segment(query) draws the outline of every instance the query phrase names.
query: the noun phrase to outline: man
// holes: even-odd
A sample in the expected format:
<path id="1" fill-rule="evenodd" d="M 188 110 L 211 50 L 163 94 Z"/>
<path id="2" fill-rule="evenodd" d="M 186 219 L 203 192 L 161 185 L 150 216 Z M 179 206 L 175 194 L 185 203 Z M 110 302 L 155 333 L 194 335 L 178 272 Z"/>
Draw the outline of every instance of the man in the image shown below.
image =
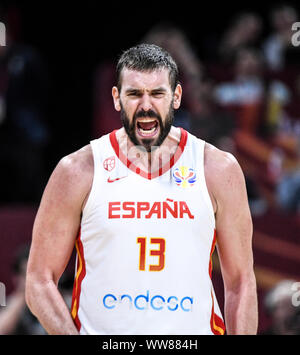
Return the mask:
<path id="1" fill-rule="evenodd" d="M 178 80 L 177 66 L 169 54 L 156 45 L 139 45 L 124 52 L 117 65 L 117 86 L 112 89 L 115 110 L 120 111 L 124 127 L 104 136 L 60 161 L 54 171 L 45 190 L 33 229 L 33 238 L 28 267 L 26 297 L 29 306 L 49 334 L 224 334 L 225 328 L 211 282 L 211 257 L 217 240 L 218 249 L 225 289 L 225 320 L 228 334 L 255 334 L 257 329 L 257 303 L 251 244 L 252 228 L 243 174 L 236 160 L 230 155 L 217 149 L 183 130 L 172 126 L 173 111 L 180 106 L 182 90 Z M 75 241 L 78 254 L 71 314 L 57 289 L 57 283 L 69 260 Z"/>

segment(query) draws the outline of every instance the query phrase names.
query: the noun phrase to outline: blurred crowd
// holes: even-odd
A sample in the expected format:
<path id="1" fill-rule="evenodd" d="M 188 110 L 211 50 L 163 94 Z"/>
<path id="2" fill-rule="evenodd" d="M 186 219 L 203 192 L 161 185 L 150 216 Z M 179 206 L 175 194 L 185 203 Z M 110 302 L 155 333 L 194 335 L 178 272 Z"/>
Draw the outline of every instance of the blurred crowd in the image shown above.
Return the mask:
<path id="1" fill-rule="evenodd" d="M 0 18 L 6 25 L 6 46 L 0 46 L 0 162 L 1 166 L 0 187 L 0 203 L 36 202 L 40 199 L 46 178 L 45 163 L 45 149 L 49 141 L 49 129 L 46 122 L 48 103 L 48 90 L 49 80 L 47 71 L 40 53 L 33 47 L 17 41 L 19 27 L 18 14 L 14 9 L 6 11 L 0 8 Z"/>
<path id="2" fill-rule="evenodd" d="M 197 43 L 191 43 L 186 33 L 176 25 L 164 22 L 157 24 L 146 33 L 140 42 L 154 43 L 168 50 L 179 66 L 180 78 L 184 94 L 181 108 L 176 112 L 174 125 L 181 127 L 221 149 L 231 152 L 236 156 L 245 174 L 250 207 L 253 216 L 262 216 L 270 210 L 275 210 L 285 214 L 300 215 L 300 64 L 300 47 L 294 46 L 291 39 L 293 35 L 292 25 L 299 19 L 296 9 L 287 5 L 270 9 L 268 23 L 258 13 L 244 12 L 236 16 L 216 41 L 206 43 L 209 60 L 200 52 Z M 12 26 L 7 26 L 6 46 L 0 46 L 0 205 L 12 203 L 38 203 L 48 177 L 48 172 L 45 166 L 47 146 L 56 138 L 51 136 L 48 117 L 49 107 L 49 75 L 42 57 L 36 49 L 18 42 L 16 32 L 18 27 L 13 13 L 7 12 L 4 19 Z M 111 89 L 115 82 L 115 62 L 103 61 L 95 69 L 93 79 L 93 113 L 90 139 L 96 138 L 122 126 L 119 115 L 113 108 Z M 14 269 L 17 276 L 15 290 L 11 295 L 6 307 L 0 307 L 0 334 L 43 334 L 43 330 L 28 311 L 24 299 L 24 264 L 28 255 L 23 251 L 22 256 L 18 256 L 18 266 Z M 272 326 L 265 332 L 271 334 L 300 334 L 299 310 L 290 304 L 292 284 L 287 280 L 269 292 L 265 305 L 272 319 Z"/>

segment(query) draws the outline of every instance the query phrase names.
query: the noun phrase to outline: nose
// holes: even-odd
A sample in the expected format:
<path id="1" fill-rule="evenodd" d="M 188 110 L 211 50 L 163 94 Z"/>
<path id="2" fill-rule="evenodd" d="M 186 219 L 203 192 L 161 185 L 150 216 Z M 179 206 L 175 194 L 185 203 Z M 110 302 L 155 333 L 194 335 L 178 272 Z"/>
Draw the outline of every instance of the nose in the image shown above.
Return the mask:
<path id="1" fill-rule="evenodd" d="M 151 97 L 147 94 L 145 92 L 145 94 L 141 96 L 139 106 L 139 108 L 147 112 L 148 111 L 152 108 L 152 106 Z"/>

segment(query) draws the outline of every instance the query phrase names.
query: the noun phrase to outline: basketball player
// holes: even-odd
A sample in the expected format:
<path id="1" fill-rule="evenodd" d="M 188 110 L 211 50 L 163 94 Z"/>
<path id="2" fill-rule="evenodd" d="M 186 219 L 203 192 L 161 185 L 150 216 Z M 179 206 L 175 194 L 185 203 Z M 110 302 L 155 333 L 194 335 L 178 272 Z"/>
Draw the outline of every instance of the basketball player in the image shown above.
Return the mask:
<path id="1" fill-rule="evenodd" d="M 176 64 L 170 55 L 159 47 L 152 45 L 139 45 L 124 52 L 117 65 L 117 86 L 111 89 L 115 110 L 120 111 L 123 128 L 95 140 L 78 151 L 63 158 L 58 164 L 48 182 L 35 221 L 27 275 L 26 299 L 30 308 L 50 334 L 225 334 L 225 325 L 214 292 L 211 279 L 213 250 L 217 244 L 225 290 L 225 304 L 224 315 L 227 334 L 255 334 L 257 330 L 257 300 L 251 243 L 252 227 L 243 174 L 235 158 L 185 131 L 172 125 L 174 110 L 179 108 L 182 95 Z M 70 311 L 56 287 L 67 264 L 75 243 L 77 251 L 77 257 L 72 306 Z"/>

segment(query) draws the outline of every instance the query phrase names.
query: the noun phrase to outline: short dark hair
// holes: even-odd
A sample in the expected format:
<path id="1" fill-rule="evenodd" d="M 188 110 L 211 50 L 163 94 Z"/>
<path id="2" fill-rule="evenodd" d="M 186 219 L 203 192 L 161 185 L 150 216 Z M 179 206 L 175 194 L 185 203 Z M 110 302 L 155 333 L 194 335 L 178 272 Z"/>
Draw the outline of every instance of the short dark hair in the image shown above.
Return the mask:
<path id="1" fill-rule="evenodd" d="M 123 53 L 120 58 L 117 64 L 116 71 L 117 81 L 117 85 L 119 92 L 121 89 L 121 73 L 124 68 L 140 71 L 152 71 L 164 68 L 169 69 L 169 79 L 172 90 L 174 91 L 178 83 L 178 68 L 176 63 L 172 57 L 167 51 L 156 45 L 152 44 L 141 44 L 130 48 Z"/>

